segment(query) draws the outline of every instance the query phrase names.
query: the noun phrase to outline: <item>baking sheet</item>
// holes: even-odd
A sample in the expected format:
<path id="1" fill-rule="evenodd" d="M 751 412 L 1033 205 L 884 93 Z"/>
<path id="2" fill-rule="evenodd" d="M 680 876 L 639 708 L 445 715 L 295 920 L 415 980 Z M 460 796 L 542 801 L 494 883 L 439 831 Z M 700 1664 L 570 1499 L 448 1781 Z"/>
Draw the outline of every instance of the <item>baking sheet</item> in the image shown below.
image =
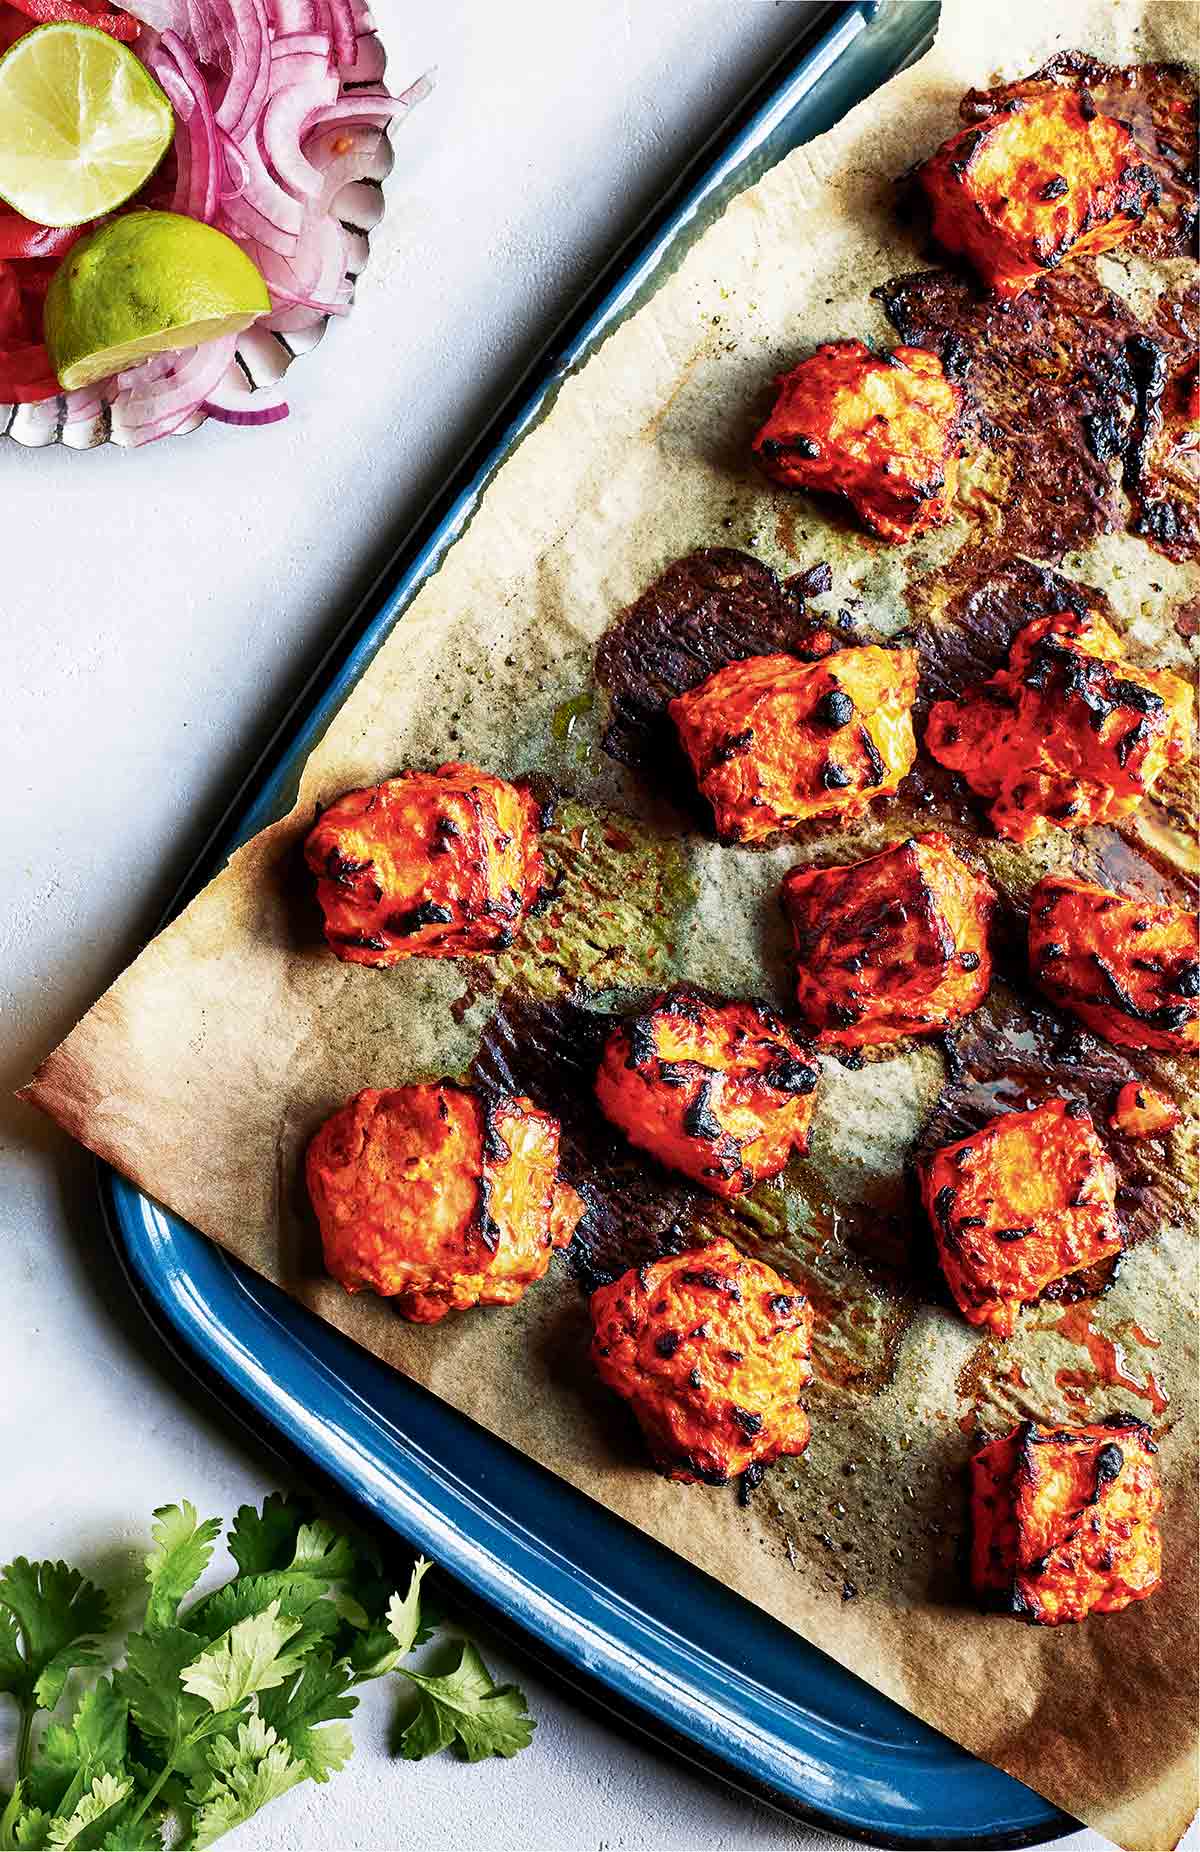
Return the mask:
<path id="1" fill-rule="evenodd" d="M 773 894 L 783 868 L 830 851 L 833 837 L 758 856 L 679 835 L 680 818 L 657 793 L 605 756 L 592 667 L 597 639 L 670 559 L 700 544 L 740 545 L 785 573 L 825 558 L 835 573 L 830 599 L 886 633 L 912 621 L 904 593 L 976 532 L 964 521 L 906 550 L 877 547 L 825 512 L 752 479 L 743 454 L 769 375 L 830 334 L 889 339 L 871 287 L 922 262 L 895 210 L 893 177 L 950 132 L 961 92 L 992 77 L 996 46 L 1020 45 L 1002 73 L 1014 77 L 1072 43 L 1118 59 L 1186 56 L 1194 47 L 1191 6 L 1073 5 L 1048 14 L 1028 6 L 950 6 L 931 57 L 737 200 L 648 306 L 612 336 L 500 473 L 476 518 L 312 754 L 292 816 L 254 840 L 137 962 L 39 1072 L 30 1096 L 139 1184 L 371 1349 L 705 1568 L 954 1737 L 1131 1848 L 1172 1845 L 1195 1805 L 1194 1234 L 1179 1221 L 1142 1244 L 1088 1323 L 1089 1339 L 1120 1343 L 1128 1385 L 1084 1382 L 1093 1353 L 1061 1305 L 1037 1308 L 1001 1358 L 949 1312 L 868 1265 L 844 1231 L 868 1209 L 889 1227 L 904 1223 L 904 1159 L 945 1080 L 936 1048 L 825 1074 L 811 1164 L 766 1193 L 754 1236 L 821 1295 L 813 1446 L 802 1461 L 777 1465 L 753 1500 L 654 1479 L 623 1417 L 588 1375 L 585 1300 L 564 1266 L 520 1306 L 414 1331 L 379 1302 L 348 1299 L 319 1274 L 319 1246 L 299 1180 L 299 1155 L 311 1129 L 352 1090 L 467 1068 L 502 995 L 514 986 L 549 1002 L 578 982 L 602 1000 L 664 977 L 784 997 L 787 972 Z M 316 803 L 408 764 L 463 756 L 504 771 L 547 770 L 569 793 L 551 842 L 566 882 L 556 924 L 484 968 L 415 961 L 386 974 L 337 965 L 324 951 L 297 850 Z M 961 1473 L 976 1418 L 993 1431 L 1018 1410 L 1071 1417 L 1083 1397 L 1098 1411 L 1131 1404 L 1162 1429 L 1168 1580 L 1147 1605 L 1055 1635 L 974 1613 L 960 1592 Z M 1107 535 L 1062 568 L 1104 589 L 1135 642 L 1155 662 L 1183 658 L 1173 615 L 1196 591 L 1195 575 L 1125 536 Z M 863 854 L 910 827 L 898 805 L 836 845 Z M 1017 891 L 1037 868 L 989 847 L 997 877 Z"/>

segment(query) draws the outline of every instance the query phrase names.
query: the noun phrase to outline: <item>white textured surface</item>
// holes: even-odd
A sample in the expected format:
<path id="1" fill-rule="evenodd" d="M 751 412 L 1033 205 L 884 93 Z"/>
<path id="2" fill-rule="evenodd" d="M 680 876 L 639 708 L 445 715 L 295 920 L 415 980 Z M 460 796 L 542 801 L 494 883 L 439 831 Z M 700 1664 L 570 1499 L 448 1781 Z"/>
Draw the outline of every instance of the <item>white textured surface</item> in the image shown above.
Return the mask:
<path id="1" fill-rule="evenodd" d="M 143 453 L 28 453 L 0 444 L 5 596 L 0 623 L 0 1020 L 0 1295 L 6 1332 L 0 1343 L 0 1556 L 62 1554 L 101 1574 L 128 1577 L 152 1506 L 183 1496 L 226 1516 L 281 1480 L 272 1459 L 197 1392 L 144 1328 L 107 1249 L 86 1157 L 6 1094 L 116 974 L 146 936 L 284 703 L 336 633 L 341 616 L 549 327 L 696 145 L 803 24 L 803 0 L 669 0 L 378 0 L 396 80 L 436 64 L 439 89 L 399 135 L 387 215 L 353 318 L 290 376 L 291 421 L 256 433 L 210 427 Z M 540 1723 L 534 1749 L 511 1765 L 400 1764 L 387 1755 L 388 1693 L 374 1690 L 357 1717 L 355 1762 L 330 1788 L 300 1790 L 236 1839 L 243 1852 L 415 1849 L 643 1848 L 675 1851 L 831 1845 L 592 1721 L 495 1652 L 497 1668 L 523 1677 Z"/>

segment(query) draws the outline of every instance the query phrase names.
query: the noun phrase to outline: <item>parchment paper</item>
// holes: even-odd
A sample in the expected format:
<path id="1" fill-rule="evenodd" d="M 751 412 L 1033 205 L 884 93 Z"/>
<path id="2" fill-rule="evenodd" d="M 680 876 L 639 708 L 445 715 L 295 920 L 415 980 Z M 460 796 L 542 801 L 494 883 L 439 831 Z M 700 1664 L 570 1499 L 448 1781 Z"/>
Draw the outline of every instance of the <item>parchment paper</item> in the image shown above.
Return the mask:
<path id="1" fill-rule="evenodd" d="M 1196 1621 L 1194 1231 L 1169 1225 L 1139 1247 L 1092 1319 L 1122 1350 L 1127 1387 L 1063 1388 L 1082 1356 L 1055 1307 L 1036 1307 L 1000 1356 L 945 1307 L 879 1287 L 839 1237 L 838 1199 L 903 1213 L 903 1160 L 944 1079 L 938 1050 L 904 1051 L 852 1073 L 826 1061 L 811 1167 L 826 1194 L 824 1210 L 784 1181 L 781 1247 L 823 1292 L 810 1453 L 775 1467 L 745 1510 L 730 1492 L 671 1484 L 650 1473 L 628 1420 L 588 1374 L 586 1304 L 565 1263 L 518 1306 L 413 1329 L 367 1295 L 352 1300 L 321 1276 L 318 1236 L 303 1198 L 299 1158 L 313 1128 L 353 1090 L 465 1070 L 501 991 L 515 981 L 549 997 L 576 980 L 601 993 L 680 975 L 727 991 L 787 997 L 786 955 L 773 897 L 785 867 L 831 849 L 852 860 L 907 828 L 883 813 L 848 836 L 761 855 L 720 847 L 695 835 L 601 751 L 592 666 L 597 638 L 669 560 L 699 545 L 741 545 L 785 573 L 824 558 L 835 569 L 830 608 L 846 603 L 888 633 L 910 621 L 903 588 L 965 542 L 968 518 L 906 549 L 871 544 L 838 517 L 766 485 L 746 467 L 745 447 L 773 372 L 834 335 L 895 341 L 870 288 L 924 261 L 895 210 L 894 178 L 953 130 L 964 90 L 1027 71 L 1071 45 L 1120 61 L 1194 55 L 1196 6 L 1141 0 L 953 0 L 930 56 L 737 199 L 646 306 L 609 339 L 501 470 L 471 526 L 361 680 L 307 764 L 292 814 L 254 839 L 132 966 L 43 1065 L 26 1095 L 141 1186 L 352 1337 L 788 1624 L 940 1729 L 1129 1848 L 1173 1847 L 1196 1805 Z M 501 771 L 548 770 L 574 796 L 554 837 L 566 872 L 562 930 L 482 967 L 414 959 L 385 974 L 339 964 L 327 952 L 296 862 L 316 804 L 408 765 L 467 758 Z M 974 1418 L 996 1432 L 1022 1411 L 1057 1418 L 1149 1403 L 1154 1403 L 1166 1497 L 1166 1579 L 1154 1598 L 1121 1614 L 1053 1632 L 977 1613 L 961 1585 L 962 1477 Z M 1178 667 L 1184 647 L 1171 620 L 1197 579 L 1130 536 L 1107 535 L 1063 567 L 1104 589 L 1143 658 Z M 1025 883 L 1064 852 L 1055 842 L 1021 867 L 991 844 L 993 871 Z M 1115 288 L 1147 287 L 1136 268 L 1105 260 Z"/>

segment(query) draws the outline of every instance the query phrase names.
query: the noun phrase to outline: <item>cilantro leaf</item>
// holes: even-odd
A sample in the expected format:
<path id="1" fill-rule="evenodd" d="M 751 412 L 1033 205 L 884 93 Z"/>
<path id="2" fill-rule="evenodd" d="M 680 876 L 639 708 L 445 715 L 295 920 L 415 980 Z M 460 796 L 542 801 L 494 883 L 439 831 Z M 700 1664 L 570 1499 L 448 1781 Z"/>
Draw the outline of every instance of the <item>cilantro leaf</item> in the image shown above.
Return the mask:
<path id="1" fill-rule="evenodd" d="M 355 1634 L 349 1650 L 348 1661 L 356 1680 L 364 1681 L 382 1676 L 395 1668 L 399 1657 L 395 1640 L 385 1625 L 373 1625 Z"/>
<path id="2" fill-rule="evenodd" d="M 286 1568 L 294 1555 L 298 1531 L 311 1514 L 309 1505 L 273 1492 L 266 1498 L 260 1514 L 253 1506 L 244 1505 L 237 1513 L 228 1538 L 228 1547 L 242 1575 L 255 1575 Z"/>
<path id="3" fill-rule="evenodd" d="M 124 1761 L 127 1741 L 127 1706 L 116 1692 L 112 1678 L 103 1678 L 82 1697 L 74 1715 L 71 1732 L 81 1757 L 96 1763 L 102 1763 L 111 1771 Z"/>
<path id="4" fill-rule="evenodd" d="M 166 1817 L 160 1810 L 139 1819 L 128 1812 L 123 1816 L 119 1816 L 117 1825 L 108 1831 L 100 1843 L 103 1852 L 163 1852 L 163 1827 Z"/>
<path id="5" fill-rule="evenodd" d="M 357 1678 L 363 1680 L 378 1677 L 394 1669 L 400 1658 L 431 1638 L 435 1629 L 427 1615 L 428 1604 L 421 1596 L 421 1583 L 431 1565 L 425 1558 L 419 1558 L 412 1569 L 407 1595 L 392 1594 L 386 1603 L 386 1624 L 369 1625 L 352 1640 L 348 1657 Z"/>
<path id="6" fill-rule="evenodd" d="M 188 1797 L 197 1808 L 192 1843 L 198 1850 L 211 1846 L 224 1834 L 249 1820 L 263 1807 L 305 1778 L 305 1766 L 291 1757 L 286 1744 L 279 1741 L 274 1730 L 258 1716 L 252 1716 L 238 1726 L 236 1741 L 222 1738 L 213 1743 L 209 1758 L 210 1776 L 191 1791 Z"/>
<path id="7" fill-rule="evenodd" d="M 340 1534 L 328 1523 L 319 1520 L 300 1526 L 292 1558 L 288 1568 L 291 1572 L 318 1576 L 327 1583 L 345 1580 L 353 1574 L 356 1563 L 355 1548 L 349 1538 Z"/>
<path id="8" fill-rule="evenodd" d="M 283 1615 L 305 1616 L 306 1634 L 294 1650 L 304 1650 L 335 1630 L 340 1620 L 357 1630 L 370 1626 L 370 1617 L 356 1590 L 361 1582 L 363 1594 L 374 1593 L 374 1568 L 365 1550 L 361 1553 L 353 1541 L 322 1520 L 306 1521 L 303 1507 L 274 1496 L 265 1501 L 261 1516 L 251 1507 L 242 1507 L 228 1541 L 242 1571 L 232 1582 L 195 1605 L 188 1613 L 187 1626 L 210 1639 L 277 1598 Z M 314 1602 L 327 1593 L 331 1606 L 317 1612 Z"/>
<path id="9" fill-rule="evenodd" d="M 127 1746 L 128 1705 L 109 1679 L 102 1679 L 81 1698 L 71 1725 L 50 1724 L 29 1773 L 28 1789 L 33 1802 L 55 1814 L 69 1814 L 98 1775 L 123 1773 Z"/>
<path id="10" fill-rule="evenodd" d="M 350 1646 L 348 1660 L 357 1681 L 364 1681 L 382 1676 L 396 1668 L 400 1656 L 394 1639 L 386 1625 L 373 1625 L 355 1634 Z"/>
<path id="11" fill-rule="evenodd" d="M 205 1698 L 184 1690 L 181 1675 L 203 1654 L 205 1643 L 187 1630 L 176 1627 L 129 1637 L 126 1664 L 114 1680 L 118 1692 L 126 1701 L 146 1755 L 147 1766 L 129 1765 L 144 1795 L 122 1827 L 132 1839 L 132 1827 L 148 1836 L 151 1824 L 143 1818 L 154 1804 L 174 1804 L 181 1796 L 180 1779 L 206 1771 L 205 1745 L 212 1739 L 232 1731 L 242 1719 L 243 1707 L 214 1711 Z"/>
<path id="12" fill-rule="evenodd" d="M 61 1811 L 71 1786 L 82 1776 L 82 1759 L 77 1751 L 72 1730 L 64 1725 L 53 1723 L 48 1728 L 30 1768 L 26 1784 L 31 1797 L 38 1806 L 48 1809 L 51 1814 Z M 65 1811 L 70 1812 L 73 1808 L 76 1794 Z M 80 1779 L 80 1793 L 84 1783 Z"/>
<path id="13" fill-rule="evenodd" d="M 20 1635 L 16 1616 L 7 1607 L 0 1605 L 0 1692 L 19 1696 L 24 1691 L 27 1668 L 20 1649 Z"/>
<path id="14" fill-rule="evenodd" d="M 259 1575 L 240 1575 L 188 1610 L 187 1629 L 211 1643 L 238 1622 L 263 1612 L 272 1601 L 277 1601 L 280 1615 L 300 1621 L 321 1634 L 332 1632 L 337 1626 L 338 1616 L 333 1604 L 323 1600 L 324 1584 L 310 1577 L 282 1571 Z"/>
<path id="15" fill-rule="evenodd" d="M 352 1733 L 345 1723 L 336 1722 L 307 1732 L 303 1761 L 306 1775 L 320 1784 L 328 1780 L 329 1776 L 340 1771 L 350 1759 L 354 1746 Z"/>
<path id="16" fill-rule="evenodd" d="M 330 1592 L 330 1599 L 337 1617 L 355 1631 L 367 1629 L 371 1624 L 370 1617 L 366 1608 L 346 1587 L 334 1585 Z"/>
<path id="17" fill-rule="evenodd" d="M 174 1625 L 180 1604 L 202 1575 L 211 1557 L 213 1544 L 221 1532 L 221 1520 L 213 1518 L 199 1524 L 195 1507 L 185 1499 L 180 1506 L 165 1506 L 154 1511 L 156 1522 L 152 1530 L 156 1546 L 145 1558 L 146 1577 L 150 1587 L 145 1624 L 147 1631 Z"/>
<path id="18" fill-rule="evenodd" d="M 400 1740 L 406 1759 L 420 1759 L 457 1740 L 466 1760 L 475 1761 L 494 1755 L 510 1757 L 529 1746 L 535 1724 L 527 1713 L 525 1696 L 515 1685 L 496 1686 L 473 1643 L 464 1640 L 456 1668 L 439 1678 L 400 1668 L 401 1675 L 410 1680 L 422 1694 L 420 1708 Z"/>
<path id="19" fill-rule="evenodd" d="M 300 1630 L 301 1622 L 280 1615 L 277 1599 L 260 1614 L 247 1616 L 180 1672 L 180 1681 L 185 1691 L 206 1700 L 215 1712 L 237 1707 L 251 1694 L 278 1686 L 300 1665 L 302 1655 L 285 1652 L 287 1645 Z"/>
<path id="20" fill-rule="evenodd" d="M 405 1759 L 422 1760 L 449 1747 L 458 1732 L 452 1712 L 423 1696 L 419 1701 L 417 1710 L 400 1737 L 400 1750 Z"/>
<path id="21" fill-rule="evenodd" d="M 85 1848 L 97 1848 L 112 1822 L 112 1817 L 131 1792 L 133 1782 L 127 1777 L 118 1778 L 107 1774 L 96 1778 L 88 1792 L 83 1795 L 70 1817 L 55 1819 L 51 1825 L 47 1842 L 50 1847 L 72 1852 L 84 1852 Z"/>
<path id="22" fill-rule="evenodd" d="M 22 1852 L 28 1852 L 48 1846 L 52 1820 L 52 1816 L 37 1807 L 23 1813 L 16 1823 L 12 1844 Z"/>
<path id="23" fill-rule="evenodd" d="M 152 1634 L 138 1633 L 128 1639 L 125 1666 L 116 1676 L 115 1682 L 141 1734 L 159 1745 L 165 1760 L 206 1715 L 209 1708 L 200 1699 L 181 1692 L 180 1675 L 204 1649 L 204 1642 L 185 1629 L 175 1627 Z"/>
<path id="24" fill-rule="evenodd" d="M 149 1798 L 153 1800 L 178 1771 L 191 1776 L 202 1763 L 202 1746 L 207 1739 L 233 1728 L 242 1716 L 239 1709 L 214 1712 L 205 1699 L 182 1690 L 180 1676 L 204 1649 L 204 1642 L 184 1629 L 173 1628 L 154 1634 L 136 1634 L 128 1640 L 126 1665 L 116 1676 L 117 1689 L 128 1702 L 131 1716 L 157 1766 L 148 1783 Z"/>
<path id="25" fill-rule="evenodd" d="M 334 1663 L 328 1654 L 315 1654 L 306 1661 L 297 1679 L 260 1695 L 257 1711 L 289 1747 L 294 1756 L 306 1765 L 306 1773 L 320 1783 L 345 1764 L 353 1748 L 351 1734 L 335 1721 L 351 1718 L 359 1700 L 348 1693 L 357 1676 L 345 1661 Z M 334 1723 L 334 1729 L 320 1729 L 315 1726 Z"/>
<path id="26" fill-rule="evenodd" d="M 0 1852 L 10 1852 L 15 1843 L 15 1833 L 18 1821 L 22 1814 L 25 1783 L 18 1778 L 11 1793 L 6 1797 L 5 1804 L 0 1811 Z"/>
<path id="27" fill-rule="evenodd" d="M 19 1556 L 0 1573 L 0 1604 L 15 1620 L 23 1647 L 20 1672 L 14 1672 L 10 1656 L 14 1648 L 12 1629 L 5 1629 L 3 1654 L 10 1681 L 5 1687 L 27 1705 L 31 1698 L 39 1708 L 51 1710 L 57 1706 L 71 1668 L 100 1663 L 94 1636 L 103 1633 L 111 1620 L 104 1592 L 64 1563 L 41 1562 L 33 1564 Z"/>
<path id="28" fill-rule="evenodd" d="M 23 1782 L 19 1777 L 10 1793 L 0 1788 L 0 1801 L 4 1802 L 0 1809 L 0 1845 L 10 1836 L 22 1803 Z"/>
<path id="29" fill-rule="evenodd" d="M 422 1634 L 420 1593 L 421 1584 L 432 1564 L 422 1556 L 414 1565 L 406 1595 L 402 1600 L 398 1593 L 393 1595 L 388 1605 L 387 1618 L 388 1629 L 397 1645 L 399 1656 L 407 1656 L 429 1634 Z"/>

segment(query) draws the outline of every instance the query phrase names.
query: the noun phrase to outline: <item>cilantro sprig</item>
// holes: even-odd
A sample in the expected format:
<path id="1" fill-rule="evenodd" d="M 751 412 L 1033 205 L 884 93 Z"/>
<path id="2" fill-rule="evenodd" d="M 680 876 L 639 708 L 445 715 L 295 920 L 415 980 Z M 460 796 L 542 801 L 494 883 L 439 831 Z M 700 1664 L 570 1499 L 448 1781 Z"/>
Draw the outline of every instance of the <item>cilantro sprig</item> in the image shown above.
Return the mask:
<path id="1" fill-rule="evenodd" d="M 392 1673 L 407 1681 L 417 1702 L 400 1737 L 400 1754 L 412 1761 L 453 1746 L 466 1760 L 512 1756 L 530 1744 L 534 1723 L 516 1686 L 496 1686 L 473 1643 L 460 1638 L 444 1671 L 418 1670 L 402 1662 L 433 1637 L 436 1622 L 421 1594 L 429 1563 L 418 1559 L 403 1594 L 391 1585 L 374 1551 L 295 1501 L 272 1493 L 260 1509 L 241 1507 L 225 1540 L 237 1572 L 215 1590 L 196 1592 L 223 1531 L 221 1519 L 201 1519 L 188 1501 L 157 1510 L 145 1566 L 146 1597 L 141 1626 L 126 1639 L 117 1669 L 103 1673 L 112 1610 L 105 1591 L 66 1564 L 16 1559 L 0 1572 L 0 1691 L 16 1704 L 19 1718 L 14 1786 L 0 1790 L 0 1852 L 161 1852 L 162 1846 L 206 1848 L 303 1780 L 326 1783 L 351 1757 L 355 1686 Z"/>

